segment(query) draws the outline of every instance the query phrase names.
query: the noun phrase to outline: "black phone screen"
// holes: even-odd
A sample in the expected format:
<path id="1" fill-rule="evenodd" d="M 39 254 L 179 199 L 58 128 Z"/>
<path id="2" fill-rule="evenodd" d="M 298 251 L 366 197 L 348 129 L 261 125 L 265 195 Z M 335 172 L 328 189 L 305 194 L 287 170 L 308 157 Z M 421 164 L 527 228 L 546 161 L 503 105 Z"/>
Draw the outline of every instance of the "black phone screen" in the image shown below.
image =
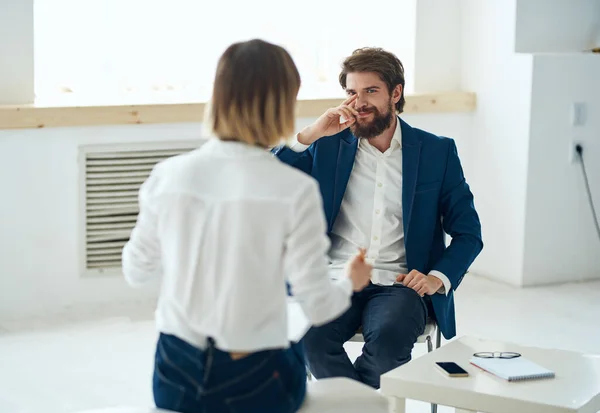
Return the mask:
<path id="1" fill-rule="evenodd" d="M 455 363 L 453 362 L 436 362 L 437 365 L 451 375 L 460 374 L 468 374 L 466 370 L 465 370 Z"/>

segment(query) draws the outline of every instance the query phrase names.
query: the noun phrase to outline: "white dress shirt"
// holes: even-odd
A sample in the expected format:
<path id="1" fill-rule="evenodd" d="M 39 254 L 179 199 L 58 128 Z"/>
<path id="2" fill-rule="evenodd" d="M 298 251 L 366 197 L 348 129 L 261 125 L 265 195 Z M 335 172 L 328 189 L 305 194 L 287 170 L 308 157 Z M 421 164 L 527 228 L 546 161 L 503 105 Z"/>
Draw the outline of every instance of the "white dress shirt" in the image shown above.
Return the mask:
<path id="1" fill-rule="evenodd" d="M 331 234 L 331 247 L 329 251 L 330 265 L 330 277 L 338 280 L 343 272 L 345 264 L 358 248 L 367 248 L 367 261 L 373 265 L 372 282 L 379 285 L 393 285 L 399 273 L 407 273 L 407 268 L 404 238 L 402 199 L 402 138 L 400 122 L 397 121 L 390 147 L 383 153 L 369 143 L 369 139 L 360 139 L 357 150 L 353 167 L 338 215 L 335 221 Z M 440 271 L 429 272 L 443 282 L 443 287 L 437 292 L 444 293 L 450 291 L 451 285 L 449 279 Z M 291 147 L 297 152 L 305 150 L 307 146 L 297 143 Z"/>
<path id="2" fill-rule="evenodd" d="M 285 280 L 289 280 L 294 295 L 312 324 L 320 325 L 336 318 L 349 308 L 352 286 L 349 278 L 343 277 L 333 283 L 327 275 L 329 242 L 318 185 L 312 178 L 282 163 L 265 150 L 245 144 L 211 139 L 199 149 L 187 154 L 171 158 L 157 165 L 139 192 L 140 211 L 137 223 L 123 251 L 123 271 L 128 283 L 135 285 L 154 279 L 163 278 L 156 313 L 157 329 L 162 332 L 175 335 L 195 346 L 205 348 L 207 337 L 213 337 L 218 348 L 227 351 L 255 351 L 264 349 L 289 347 Z"/>

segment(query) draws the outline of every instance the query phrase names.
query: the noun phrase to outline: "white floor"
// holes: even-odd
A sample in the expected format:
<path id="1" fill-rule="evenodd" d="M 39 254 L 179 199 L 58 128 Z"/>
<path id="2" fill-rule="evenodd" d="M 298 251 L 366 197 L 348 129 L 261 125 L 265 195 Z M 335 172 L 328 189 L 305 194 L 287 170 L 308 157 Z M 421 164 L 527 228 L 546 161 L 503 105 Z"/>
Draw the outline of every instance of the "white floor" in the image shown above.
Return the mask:
<path id="1" fill-rule="evenodd" d="M 123 405 L 152 405 L 150 382 L 155 338 L 151 309 L 143 306 L 120 307 L 50 320 L 41 319 L 0 325 L 0 413 L 67 413 L 85 409 Z M 600 354 L 600 282 L 555 286 L 531 289 L 517 289 L 474 277 L 467 276 L 457 294 L 458 335 L 471 335 L 530 345 L 596 353 Z M 410 413 L 429 412 L 429 406 L 424 403 L 410 401 L 408 407 Z M 356 356 L 360 350 L 360 344 L 348 343 L 349 354 Z M 426 350 L 424 345 L 416 345 L 414 357 L 422 355 Z M 446 413 L 454 410 L 440 407 L 439 412 Z"/>

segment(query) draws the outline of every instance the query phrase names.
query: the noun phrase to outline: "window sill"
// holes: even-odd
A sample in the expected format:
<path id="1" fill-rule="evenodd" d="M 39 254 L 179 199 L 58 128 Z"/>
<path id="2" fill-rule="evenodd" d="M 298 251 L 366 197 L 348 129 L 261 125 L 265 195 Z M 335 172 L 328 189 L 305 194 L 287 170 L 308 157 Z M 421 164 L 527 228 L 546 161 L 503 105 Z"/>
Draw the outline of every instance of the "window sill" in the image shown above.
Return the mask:
<path id="1" fill-rule="evenodd" d="M 61 107 L 27 105 L 13 106 L 0 106 L 0 129 L 20 129 L 54 127 L 141 124 L 157 124 L 172 123 L 201 122 L 203 118 L 205 103 L 182 103 L 180 104 L 158 104 L 95 106 L 59 106 Z M 476 97 L 474 93 L 466 92 L 444 92 L 440 93 L 407 95 L 405 108 L 404 112 L 409 114 L 463 112 L 471 112 L 475 110 L 476 104 Z M 319 99 L 317 100 L 299 100 L 297 107 L 298 118 L 312 118 L 320 116 L 327 109 L 340 104 L 340 99 Z"/>

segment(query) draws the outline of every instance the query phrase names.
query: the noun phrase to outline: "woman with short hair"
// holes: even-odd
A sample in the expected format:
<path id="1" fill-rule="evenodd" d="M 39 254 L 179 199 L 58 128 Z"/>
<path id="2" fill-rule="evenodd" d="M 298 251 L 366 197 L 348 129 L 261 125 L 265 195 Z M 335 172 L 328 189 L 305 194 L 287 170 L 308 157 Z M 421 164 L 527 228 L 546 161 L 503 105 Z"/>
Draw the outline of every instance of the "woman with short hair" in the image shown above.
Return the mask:
<path id="1" fill-rule="evenodd" d="M 294 132 L 295 106 L 301 78 L 293 61 L 284 48 L 259 40 L 233 44 L 225 51 L 218 64 L 208 123 L 216 137 L 192 152 L 171 158 L 157 165 L 139 191 L 140 211 L 136 225 L 123 252 L 123 271 L 129 283 L 135 285 L 160 277 L 161 287 L 156 313 L 158 338 L 153 385 L 155 402 L 158 407 L 186 413 L 217 412 L 296 412 L 305 397 L 306 373 L 302 350 L 287 337 L 287 301 L 286 282 L 312 324 L 321 325 L 335 319 L 350 307 L 350 297 L 369 283 L 371 267 L 364 262 L 364 251 L 360 251 L 349 263 L 347 277 L 331 282 L 327 273 L 329 243 L 318 185 L 312 178 L 282 163 L 266 150 Z"/>

